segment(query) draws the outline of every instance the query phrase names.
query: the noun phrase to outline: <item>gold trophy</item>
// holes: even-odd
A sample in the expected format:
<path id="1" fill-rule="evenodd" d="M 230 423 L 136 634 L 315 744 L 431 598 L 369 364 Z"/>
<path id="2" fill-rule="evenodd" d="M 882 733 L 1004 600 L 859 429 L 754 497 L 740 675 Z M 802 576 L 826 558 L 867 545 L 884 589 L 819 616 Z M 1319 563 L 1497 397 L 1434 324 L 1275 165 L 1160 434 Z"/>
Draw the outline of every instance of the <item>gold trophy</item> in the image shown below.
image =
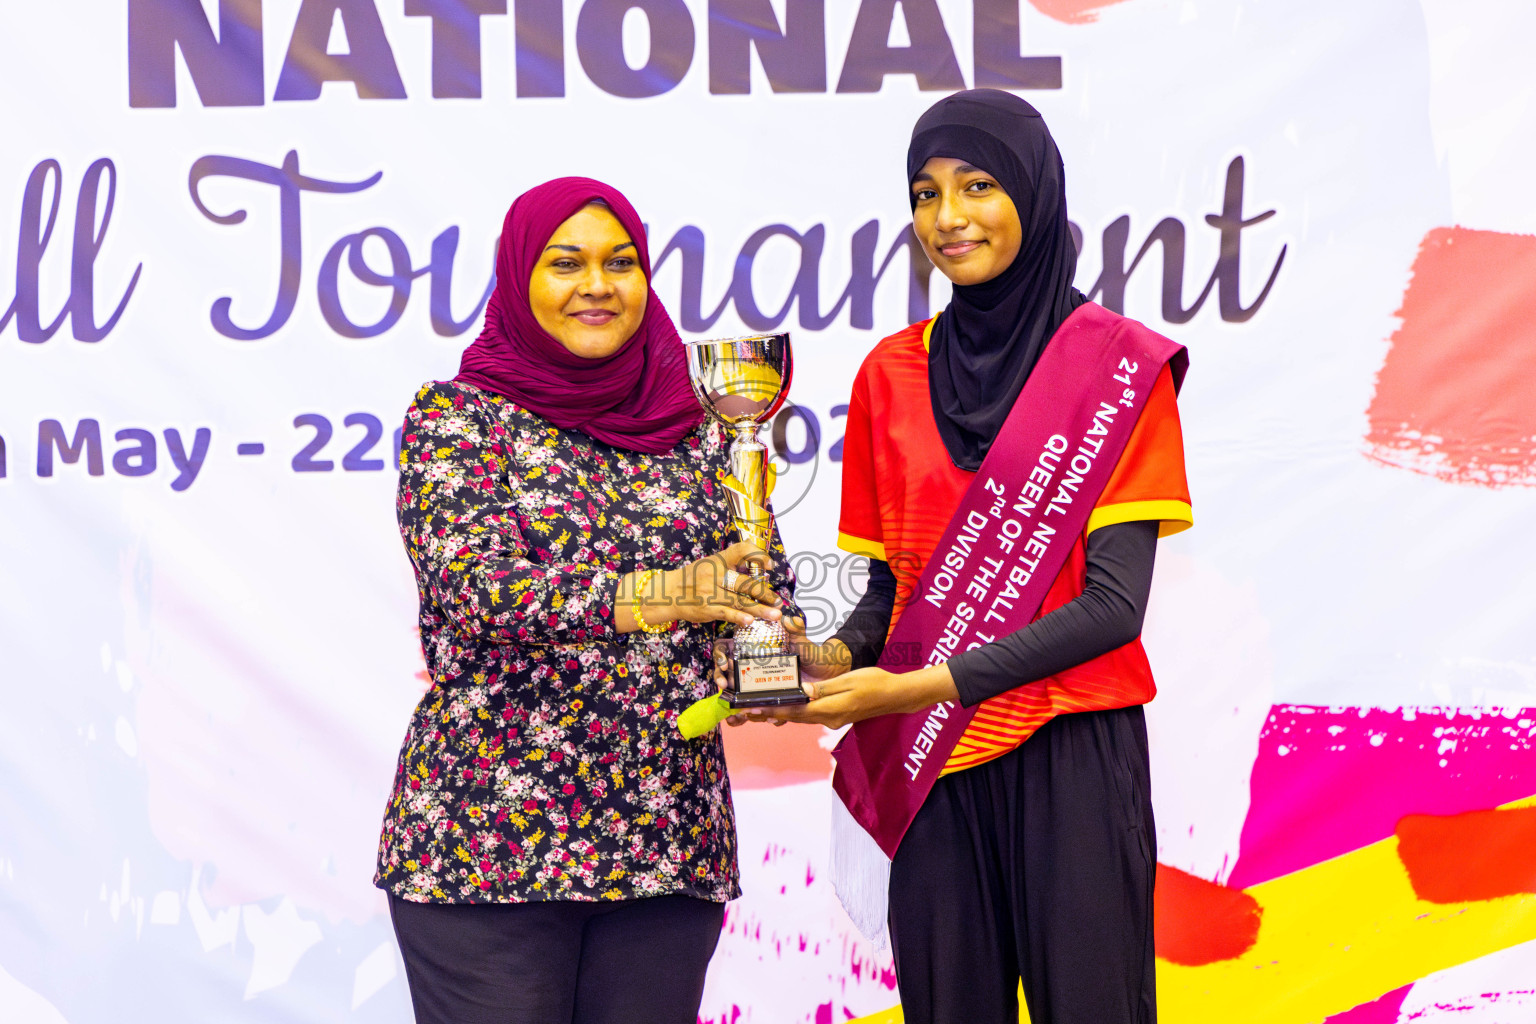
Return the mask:
<path id="1" fill-rule="evenodd" d="M 730 475 L 724 483 L 739 536 L 768 551 L 774 525 L 767 504 L 774 477 L 758 429 L 782 407 L 793 375 L 790 339 L 788 332 L 686 342 L 688 362 L 694 392 L 708 414 L 731 430 L 733 438 L 729 451 Z M 757 619 L 749 626 L 736 628 L 733 645 L 733 662 L 724 696 L 732 709 L 798 704 L 809 700 L 801 690 L 798 660 L 780 623 Z M 764 576 L 762 566 L 749 565 L 748 575 Z"/>

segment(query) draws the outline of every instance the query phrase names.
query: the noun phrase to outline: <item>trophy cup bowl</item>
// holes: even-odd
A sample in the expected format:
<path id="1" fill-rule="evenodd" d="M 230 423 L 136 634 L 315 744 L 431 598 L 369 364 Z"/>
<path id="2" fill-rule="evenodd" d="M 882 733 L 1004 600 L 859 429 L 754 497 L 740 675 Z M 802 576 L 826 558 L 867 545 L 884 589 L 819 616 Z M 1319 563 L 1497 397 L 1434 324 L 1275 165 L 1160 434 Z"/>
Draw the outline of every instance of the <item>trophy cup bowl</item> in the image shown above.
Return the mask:
<path id="1" fill-rule="evenodd" d="M 766 505 L 771 487 L 766 448 L 757 432 L 781 408 L 787 396 L 793 368 L 788 332 L 685 342 L 688 366 L 694 393 L 708 414 L 730 430 L 733 436 L 729 451 L 730 477 L 726 483 L 727 498 L 740 537 L 767 551 L 774 526 Z M 759 620 L 737 630 L 733 644 L 733 662 L 724 696 L 733 709 L 805 703 L 808 699 L 800 688 L 798 660 L 780 623 Z M 762 567 L 750 565 L 747 575 L 764 576 Z"/>

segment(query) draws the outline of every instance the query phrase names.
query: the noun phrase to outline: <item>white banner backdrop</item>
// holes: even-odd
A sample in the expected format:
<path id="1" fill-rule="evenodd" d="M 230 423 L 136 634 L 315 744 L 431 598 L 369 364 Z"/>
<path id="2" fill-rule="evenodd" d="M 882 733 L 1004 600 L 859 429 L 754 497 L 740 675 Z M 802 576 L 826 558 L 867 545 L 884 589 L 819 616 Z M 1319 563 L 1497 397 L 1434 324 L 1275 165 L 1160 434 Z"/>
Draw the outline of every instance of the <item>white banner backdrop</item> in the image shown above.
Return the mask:
<path id="1" fill-rule="evenodd" d="M 1163 947 L 1165 1020 L 1226 1019 L 1213 973 L 1276 946 L 1304 960 L 1266 889 L 1326 859 L 1401 839 L 1400 814 L 1487 812 L 1536 793 L 1531 767 L 1494 793 L 1439 749 L 1446 798 L 1420 806 L 1362 761 L 1385 832 L 1321 832 L 1295 850 L 1265 841 L 1267 821 L 1305 822 L 1359 780 L 1325 758 L 1288 770 L 1293 715 L 1432 707 L 1505 724 L 1524 766 L 1536 692 L 1534 547 L 1518 539 L 1536 516 L 1536 258 L 1528 168 L 1536 162 L 1536 75 L 1525 55 L 1536 15 L 1518 2 L 1257 3 L 1250 0 L 567 0 L 88 0 L 10 6 L 0 38 L 0 281 L 0 404 L 0 1008 L 21 1021 L 405 1021 L 410 1007 L 381 894 L 369 885 L 379 822 L 404 722 L 423 689 L 411 576 L 393 523 L 393 430 L 419 382 L 451 376 L 478 323 L 501 217 L 517 193 L 559 174 L 589 174 L 623 189 L 649 223 L 657 289 L 686 335 L 784 326 L 795 334 L 795 406 L 774 427 L 785 470 L 775 501 L 811 607 L 829 627 L 856 594 L 857 571 L 835 553 L 841 419 L 855 369 L 877 339 L 943 306 L 946 284 L 909 259 L 903 157 L 911 123 L 942 92 L 976 84 L 1013 86 L 1043 111 L 1064 155 L 1084 291 L 1188 345 L 1193 366 L 1181 400 L 1197 528 L 1163 544 L 1146 640 L 1162 690 L 1151 708 L 1161 863 L 1220 893 L 1254 893 L 1267 923 L 1231 957 Z M 701 1013 L 716 1022 L 843 1021 L 896 1003 L 890 959 L 854 934 L 825 883 L 828 737 L 788 729 L 730 738 L 747 896 L 732 905 Z M 1380 959 L 1271 1012 L 1297 1024 L 1375 1004 L 1382 1020 L 1536 1020 L 1530 883 L 1467 895 L 1501 913 L 1498 943 L 1408 934 Z M 1424 868 L 1404 859 L 1414 898 L 1431 901 Z"/>

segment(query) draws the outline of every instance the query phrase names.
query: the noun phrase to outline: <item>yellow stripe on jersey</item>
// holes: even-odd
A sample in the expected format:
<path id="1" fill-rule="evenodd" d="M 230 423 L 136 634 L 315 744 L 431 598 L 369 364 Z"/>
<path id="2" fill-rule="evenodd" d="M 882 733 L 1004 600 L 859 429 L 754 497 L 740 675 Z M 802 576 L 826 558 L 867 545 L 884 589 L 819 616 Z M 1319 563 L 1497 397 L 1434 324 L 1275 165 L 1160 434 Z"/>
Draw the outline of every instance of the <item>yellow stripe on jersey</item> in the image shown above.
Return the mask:
<path id="1" fill-rule="evenodd" d="M 1090 514 L 1085 530 L 1085 535 L 1105 526 L 1128 522 L 1160 521 L 1159 537 L 1167 537 L 1190 528 L 1193 523 L 1192 509 L 1189 503 L 1178 500 L 1151 500 L 1111 504 L 1097 507 Z"/>
<path id="2" fill-rule="evenodd" d="M 846 533 L 839 532 L 837 542 L 838 547 L 853 554 L 860 555 L 883 561 L 888 561 L 884 547 L 881 543 L 863 539 Z"/>

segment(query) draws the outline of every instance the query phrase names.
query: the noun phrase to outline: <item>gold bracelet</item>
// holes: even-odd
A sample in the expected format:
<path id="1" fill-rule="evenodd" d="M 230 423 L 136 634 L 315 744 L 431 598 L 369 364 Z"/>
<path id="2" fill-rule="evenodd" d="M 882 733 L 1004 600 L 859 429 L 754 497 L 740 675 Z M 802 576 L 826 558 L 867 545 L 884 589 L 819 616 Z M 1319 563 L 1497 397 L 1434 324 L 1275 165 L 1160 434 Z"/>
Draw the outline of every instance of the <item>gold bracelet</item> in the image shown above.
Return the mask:
<path id="1" fill-rule="evenodd" d="M 642 613 L 641 606 L 642 595 L 647 589 L 652 578 L 662 570 L 649 569 L 641 572 L 636 577 L 632 599 L 632 614 L 637 624 L 642 631 L 651 634 L 658 634 L 668 631 L 676 620 L 670 620 L 666 622 L 653 625 L 647 623 Z"/>

